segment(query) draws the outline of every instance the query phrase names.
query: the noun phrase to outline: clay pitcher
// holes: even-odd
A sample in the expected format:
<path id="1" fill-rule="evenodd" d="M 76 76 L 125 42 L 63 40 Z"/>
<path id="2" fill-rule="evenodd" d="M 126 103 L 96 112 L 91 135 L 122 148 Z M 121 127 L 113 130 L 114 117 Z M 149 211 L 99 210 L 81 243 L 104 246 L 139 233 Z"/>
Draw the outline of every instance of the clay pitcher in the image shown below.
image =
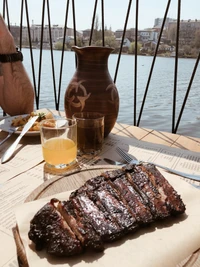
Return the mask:
<path id="1" fill-rule="evenodd" d="M 110 132 L 114 126 L 118 115 L 119 105 L 119 98 L 117 89 L 109 73 L 108 68 L 108 58 L 113 49 L 106 47 L 98 47 L 90 46 L 81 48 L 76 46 L 71 47 L 75 52 L 77 56 L 77 68 L 75 73 L 66 90 L 64 104 L 65 102 L 65 112 L 67 117 L 71 117 L 76 112 L 80 112 L 84 111 L 91 112 L 100 112 L 104 114 L 105 118 L 105 129 L 104 136 L 106 137 Z"/>

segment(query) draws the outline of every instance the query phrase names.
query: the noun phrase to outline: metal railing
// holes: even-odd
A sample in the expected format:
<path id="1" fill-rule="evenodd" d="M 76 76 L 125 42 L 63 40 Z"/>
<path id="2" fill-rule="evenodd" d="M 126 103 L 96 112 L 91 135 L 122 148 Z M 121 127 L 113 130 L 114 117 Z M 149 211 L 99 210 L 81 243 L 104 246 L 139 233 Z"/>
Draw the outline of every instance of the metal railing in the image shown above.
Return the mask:
<path id="1" fill-rule="evenodd" d="M 76 0 L 66 0 L 65 4 L 64 35 L 61 56 L 58 87 L 56 85 L 54 56 L 53 51 L 53 45 L 51 33 L 51 12 L 50 0 L 41 0 L 41 35 L 40 50 L 38 74 L 38 80 L 36 80 L 36 71 L 32 48 L 32 43 L 30 21 L 29 13 L 30 13 L 28 0 L 21 0 L 20 25 L 20 35 L 19 46 L 22 50 L 22 37 L 23 19 L 25 16 L 28 30 L 28 38 L 30 50 L 30 55 L 32 70 L 32 76 L 35 93 L 35 98 L 36 108 L 39 108 L 41 89 L 41 69 L 43 57 L 43 37 L 45 25 L 45 13 L 47 18 L 49 34 L 50 44 L 51 65 L 54 91 L 55 108 L 59 111 L 60 103 L 61 89 L 63 69 L 63 65 L 66 37 L 66 32 L 68 24 L 68 19 L 70 11 L 70 4 L 71 6 L 73 21 L 74 45 L 77 45 L 77 32 L 76 23 L 77 19 L 76 14 Z M 176 21 L 177 19 L 176 34 L 176 47 L 174 60 L 175 60 L 174 70 L 173 93 L 173 99 L 171 107 L 172 118 L 171 125 L 171 132 L 176 133 L 178 129 L 187 101 L 192 85 L 198 66 L 200 58 L 200 51 L 196 59 L 196 63 L 193 70 L 181 107 L 180 111 L 177 115 L 176 100 L 177 102 L 177 87 L 178 71 L 179 49 L 179 41 L 181 10 L 181 0 L 177 0 L 177 14 Z M 133 90 L 134 97 L 133 110 L 133 122 L 135 126 L 140 126 L 142 116 L 154 68 L 166 21 L 171 3 L 171 0 L 168 0 L 163 18 L 163 21 L 160 30 L 157 44 L 154 52 L 147 82 L 145 88 L 141 105 L 138 109 L 138 103 L 137 98 L 138 88 L 137 84 L 138 78 L 138 50 L 135 48 L 134 66 L 133 81 L 134 79 Z M 127 9 L 124 21 L 122 38 L 117 59 L 114 79 L 115 84 L 118 76 L 118 72 L 122 55 L 123 45 L 127 28 L 128 22 L 130 18 L 130 10 L 135 9 L 135 47 L 138 47 L 138 25 L 140 0 L 135 0 L 134 3 L 130 0 L 127 5 Z M 101 15 L 101 30 L 102 46 L 105 46 L 105 26 L 104 15 L 105 9 L 104 0 L 95 0 L 93 3 L 93 12 L 91 20 L 91 28 L 89 40 L 89 45 L 91 45 L 93 40 L 93 36 L 95 29 L 95 19 L 97 15 L 97 8 L 99 4 Z M 2 14 L 10 29 L 10 22 L 9 3 L 11 6 L 11 1 L 7 0 L 2 0 Z"/>

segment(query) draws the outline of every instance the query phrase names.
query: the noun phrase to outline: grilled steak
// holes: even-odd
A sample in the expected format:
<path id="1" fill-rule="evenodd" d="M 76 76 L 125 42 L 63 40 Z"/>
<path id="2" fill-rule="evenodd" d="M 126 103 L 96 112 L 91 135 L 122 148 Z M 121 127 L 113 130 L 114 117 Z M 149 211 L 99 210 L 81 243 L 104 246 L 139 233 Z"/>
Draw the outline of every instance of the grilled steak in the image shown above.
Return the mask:
<path id="1" fill-rule="evenodd" d="M 151 213 L 150 209 L 145 203 L 143 199 L 139 193 L 137 192 L 129 181 L 126 174 L 116 179 L 112 182 L 112 185 L 118 190 L 125 200 L 127 204 L 131 210 L 135 217 L 138 224 L 144 224 L 149 223 L 153 221 L 153 216 Z"/>
<path id="2" fill-rule="evenodd" d="M 129 173 L 128 176 L 129 181 L 133 184 L 134 187 L 136 187 L 138 192 L 143 193 L 143 196 L 147 202 L 147 205 L 150 209 L 152 214 L 155 219 L 161 219 L 169 216 L 171 214 L 170 213 L 164 200 L 159 192 L 157 187 L 153 184 L 146 172 L 142 171 L 142 170 L 141 166 L 135 166 L 134 171 Z"/>
<path id="3" fill-rule="evenodd" d="M 72 200 L 74 204 L 79 210 L 90 222 L 96 232 L 100 235 L 103 240 L 108 242 L 116 239 L 120 236 L 122 231 L 116 223 L 115 221 L 114 221 L 95 204 L 86 194 L 82 193 L 81 195 L 77 195 L 75 199 L 74 197 Z"/>
<path id="4" fill-rule="evenodd" d="M 95 203 L 95 204 L 104 214 L 108 218 L 113 222 L 119 226 L 120 231 L 120 235 L 128 231 L 134 231 L 137 226 L 136 219 L 129 206 L 126 205 L 123 200 L 119 193 L 115 188 L 111 186 L 107 179 L 106 180 L 103 176 L 99 176 L 94 178 L 87 181 L 84 186 L 79 189 L 71 194 L 70 199 L 75 198 L 81 194 L 87 194 L 91 201 Z M 112 239 L 118 238 L 118 235 L 114 237 L 114 233 L 112 233 Z"/>
<path id="5" fill-rule="evenodd" d="M 70 256 L 76 254 L 82 253 L 82 247 L 79 240 L 76 237 L 72 230 L 59 214 L 54 205 L 54 199 L 52 199 L 51 202 L 47 203 L 43 208 L 38 211 L 32 220 L 30 226 L 29 237 L 36 245 L 36 249 L 39 250 L 43 249 L 45 247 L 48 253 L 58 256 Z"/>
<path id="6" fill-rule="evenodd" d="M 91 223 L 83 213 L 76 209 L 77 208 L 73 205 L 73 201 L 69 200 L 71 201 L 67 201 L 59 202 L 58 206 L 58 210 L 67 222 L 70 227 L 80 241 L 83 247 L 85 248 L 89 248 L 93 249 L 97 251 L 101 251 L 104 249 L 103 242 L 100 235 L 95 231 L 91 224 Z"/>
<path id="7" fill-rule="evenodd" d="M 35 243 L 37 251 L 46 248 L 47 253 L 53 254 L 57 256 L 70 256 L 75 254 L 79 254 L 86 249 L 91 249 L 95 251 L 102 251 L 104 248 L 104 243 L 113 241 L 120 238 L 130 232 L 136 231 L 138 227 L 147 225 L 157 220 L 180 214 L 185 212 L 185 206 L 181 198 L 174 189 L 153 164 L 142 164 L 140 165 L 127 165 L 119 170 L 105 172 L 101 175 L 88 180 L 83 186 L 71 193 L 69 200 L 64 201 L 60 201 L 53 199 L 37 212 L 30 224 L 29 238 Z"/>
<path id="8" fill-rule="evenodd" d="M 185 210 L 185 206 L 184 204 L 181 200 L 180 197 L 174 189 L 164 177 L 156 168 L 155 165 L 151 164 L 148 164 L 144 169 L 144 166 L 141 166 L 142 171 L 146 171 L 147 175 L 148 173 L 149 178 L 158 190 L 162 197 L 162 198 L 165 202 L 168 209 L 172 215 L 174 214 L 183 213 L 184 208 Z"/>

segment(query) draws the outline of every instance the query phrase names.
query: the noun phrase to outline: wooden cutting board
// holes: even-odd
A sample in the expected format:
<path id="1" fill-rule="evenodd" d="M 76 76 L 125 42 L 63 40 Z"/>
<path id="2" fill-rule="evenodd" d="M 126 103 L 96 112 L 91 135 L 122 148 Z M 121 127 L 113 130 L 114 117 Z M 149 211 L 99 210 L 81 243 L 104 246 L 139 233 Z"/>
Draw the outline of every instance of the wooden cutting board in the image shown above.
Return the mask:
<path id="1" fill-rule="evenodd" d="M 27 197 L 26 202 L 28 202 L 46 197 L 67 191 L 75 190 L 85 183 L 89 179 L 98 175 L 105 171 L 120 168 L 116 166 L 111 168 L 107 166 L 93 166 L 88 169 L 80 171 L 77 170 L 72 173 L 63 177 L 56 177 L 45 182 L 37 188 Z M 19 265 L 22 267 L 29 267 L 27 260 L 25 251 L 18 232 L 17 227 L 13 230 L 15 238 L 17 247 L 17 251 L 19 259 Z M 181 267 L 190 267 L 195 266 L 200 267 L 200 256 L 199 258 L 200 251 L 198 250 L 192 255 L 176 266 Z"/>

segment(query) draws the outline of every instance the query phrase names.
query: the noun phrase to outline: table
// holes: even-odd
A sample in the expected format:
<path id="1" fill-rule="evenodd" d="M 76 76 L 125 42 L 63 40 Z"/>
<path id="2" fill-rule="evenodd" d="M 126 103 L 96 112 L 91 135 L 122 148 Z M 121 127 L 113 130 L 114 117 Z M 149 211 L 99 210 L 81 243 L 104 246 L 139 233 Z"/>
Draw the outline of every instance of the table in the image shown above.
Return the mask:
<path id="1" fill-rule="evenodd" d="M 15 208 L 24 202 L 31 193 L 35 189 L 49 179 L 55 179 L 55 175 L 46 173 L 42 156 L 39 136 L 25 137 L 21 140 L 15 155 L 9 162 L 0 166 L 0 228 L 0 239 L 3 246 L 0 247 L 0 252 L 1 258 L 0 263 L 0 267 L 11 266 L 18 266 L 15 242 L 13 236 L 13 228 L 16 224 L 15 213 Z M 120 157 L 115 152 L 115 147 L 120 146 L 131 153 L 135 155 L 140 159 L 147 160 L 151 159 L 158 163 L 160 160 L 170 167 L 176 168 L 180 170 L 188 170 L 196 174 L 200 174 L 200 138 L 196 138 L 190 137 L 142 128 L 119 123 L 116 123 L 112 131 L 104 142 L 103 151 L 97 156 L 92 159 L 80 158 L 80 165 L 83 170 L 95 165 L 107 165 L 103 158 L 106 157 L 111 157 L 116 160 L 121 161 Z M 198 249 L 192 256 L 189 256 L 176 266 L 200 266 L 200 253 Z M 85 182 L 81 180 L 71 181 L 66 186 L 67 190 L 72 190 L 82 185 Z M 16 136 L 14 134 L 8 141 L 1 146 L 0 156 L 1 156 L 7 147 L 15 140 Z M 191 181 L 187 181 L 196 187 L 200 186 L 199 182 Z M 6 136 L 6 132 L 0 131 L 0 140 Z M 59 115 L 64 113 L 50 110 L 53 114 Z"/>

